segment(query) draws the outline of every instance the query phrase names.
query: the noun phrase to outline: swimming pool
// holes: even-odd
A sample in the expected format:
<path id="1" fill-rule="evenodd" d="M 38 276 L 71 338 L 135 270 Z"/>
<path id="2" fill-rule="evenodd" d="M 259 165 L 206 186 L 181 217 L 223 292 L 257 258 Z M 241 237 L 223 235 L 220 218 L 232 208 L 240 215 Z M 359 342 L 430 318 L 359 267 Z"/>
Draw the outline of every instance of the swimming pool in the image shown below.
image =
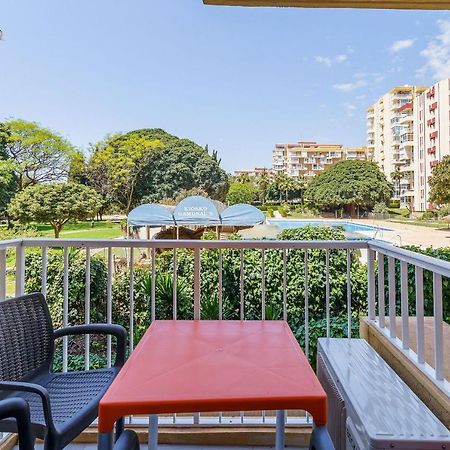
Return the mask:
<path id="1" fill-rule="evenodd" d="M 374 237 L 377 231 L 389 231 L 391 229 L 374 226 L 340 220 L 315 220 L 293 219 L 269 219 L 268 223 L 276 226 L 283 230 L 286 229 L 292 229 L 310 226 L 328 226 L 332 228 L 343 228 L 346 234 L 355 236 Z"/>

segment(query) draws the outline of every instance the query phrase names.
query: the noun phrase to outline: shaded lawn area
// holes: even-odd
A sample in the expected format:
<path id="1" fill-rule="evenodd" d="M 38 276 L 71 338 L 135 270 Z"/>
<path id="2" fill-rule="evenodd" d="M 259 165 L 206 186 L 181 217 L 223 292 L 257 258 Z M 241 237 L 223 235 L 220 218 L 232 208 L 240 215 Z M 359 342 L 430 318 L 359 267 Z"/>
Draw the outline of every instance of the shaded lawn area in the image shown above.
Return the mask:
<path id="1" fill-rule="evenodd" d="M 117 238 L 122 236 L 120 224 L 107 221 L 84 221 L 86 222 L 67 223 L 64 227 L 60 234 L 60 238 L 81 238 L 90 239 L 94 238 L 99 239 Z M 54 237 L 54 231 L 50 224 L 33 224 L 44 237 Z"/>
<path id="2" fill-rule="evenodd" d="M 86 222 L 67 223 L 60 234 L 60 238 L 101 239 L 117 238 L 122 236 L 120 223 L 115 223 L 107 221 L 95 221 L 92 226 L 92 221 L 84 221 Z M 32 224 L 33 228 L 37 229 L 41 235 L 41 237 L 50 238 L 54 238 L 54 231 L 50 224 Z M 6 279 L 6 290 L 7 296 L 14 296 L 15 290 L 15 277 L 14 273 L 8 273 Z M 10 269 L 15 266 L 16 255 L 14 250 L 8 250 L 7 255 L 7 267 Z M 35 250 L 30 249 L 26 249 L 27 252 Z M 25 233 L 22 237 L 27 237 Z"/>

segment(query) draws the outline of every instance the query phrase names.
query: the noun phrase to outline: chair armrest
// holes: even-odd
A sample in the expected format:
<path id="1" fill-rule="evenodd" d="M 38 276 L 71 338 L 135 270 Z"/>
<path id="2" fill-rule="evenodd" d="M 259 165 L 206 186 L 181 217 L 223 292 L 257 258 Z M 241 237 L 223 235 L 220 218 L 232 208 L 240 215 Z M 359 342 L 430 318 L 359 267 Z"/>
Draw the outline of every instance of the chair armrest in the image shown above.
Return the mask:
<path id="1" fill-rule="evenodd" d="M 136 433 L 132 430 L 126 430 L 122 432 L 119 438 L 114 445 L 113 450 L 139 450 L 140 446 L 138 437 Z"/>
<path id="2" fill-rule="evenodd" d="M 117 341 L 115 367 L 121 367 L 125 364 L 126 344 L 126 340 L 127 334 L 125 328 L 116 324 L 89 324 L 85 325 L 72 326 L 54 331 L 54 339 L 66 336 L 75 335 L 91 334 L 112 335 L 116 337 Z"/>
<path id="3" fill-rule="evenodd" d="M 320 426 L 314 426 L 311 436 L 310 445 L 309 450 L 335 450 L 333 443 L 327 429 L 325 425 Z"/>
<path id="4" fill-rule="evenodd" d="M 10 398 L 0 401 L 0 419 L 12 418 L 16 419 L 19 438 L 19 450 L 33 450 L 34 446 L 34 439 L 31 430 L 30 412 L 28 404 L 23 398 L 16 397 L 14 398 Z"/>
<path id="5" fill-rule="evenodd" d="M 19 392 L 27 392 L 36 394 L 40 397 L 42 404 L 45 421 L 48 428 L 54 428 L 53 420 L 51 410 L 50 399 L 48 391 L 42 386 L 37 384 L 28 382 L 10 381 L 0 381 L 0 391 Z"/>

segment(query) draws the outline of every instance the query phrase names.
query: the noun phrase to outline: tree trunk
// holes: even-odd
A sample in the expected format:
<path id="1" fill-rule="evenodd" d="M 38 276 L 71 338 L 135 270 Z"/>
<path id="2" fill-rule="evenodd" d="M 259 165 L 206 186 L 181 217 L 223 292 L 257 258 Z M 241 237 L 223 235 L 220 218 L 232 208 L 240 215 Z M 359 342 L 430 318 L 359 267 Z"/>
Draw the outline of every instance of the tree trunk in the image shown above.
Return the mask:
<path id="1" fill-rule="evenodd" d="M 58 225 L 56 225 L 52 224 L 52 226 L 54 230 L 54 232 L 55 238 L 59 238 L 60 234 L 60 233 L 62 226 Z"/>

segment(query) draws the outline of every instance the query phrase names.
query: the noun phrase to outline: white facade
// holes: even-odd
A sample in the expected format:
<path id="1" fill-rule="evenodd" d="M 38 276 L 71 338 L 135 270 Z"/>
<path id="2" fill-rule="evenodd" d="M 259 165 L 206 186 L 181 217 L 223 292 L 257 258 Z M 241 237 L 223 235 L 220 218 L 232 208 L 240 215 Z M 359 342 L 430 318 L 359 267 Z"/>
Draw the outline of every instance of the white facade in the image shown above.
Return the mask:
<path id="1" fill-rule="evenodd" d="M 417 96 L 425 91 L 426 87 L 412 86 L 400 86 L 392 89 L 382 97 L 374 104 L 368 108 L 367 117 L 368 139 L 368 148 L 373 151 L 373 156 L 388 179 L 392 181 L 391 174 L 399 170 L 403 176 L 400 180 L 394 180 L 395 191 L 394 198 L 400 199 L 402 207 L 412 207 L 414 196 L 414 132 L 413 101 Z"/>
<path id="2" fill-rule="evenodd" d="M 357 159 L 364 160 L 371 159 L 371 154 L 366 147 L 350 148 L 345 148 L 339 144 L 319 144 L 313 141 L 303 142 L 285 144 L 276 144 L 272 152 L 273 168 L 273 172 L 284 172 L 293 177 L 303 176 L 310 178 L 323 171 L 337 162 L 349 159 Z"/>
<path id="3" fill-rule="evenodd" d="M 414 209 L 417 211 L 425 211 L 433 207 L 428 200 L 430 191 L 429 182 L 433 167 L 445 156 L 450 154 L 450 79 L 444 79 L 428 89 L 421 95 L 414 99 L 414 184 L 415 188 L 414 203 Z"/>

